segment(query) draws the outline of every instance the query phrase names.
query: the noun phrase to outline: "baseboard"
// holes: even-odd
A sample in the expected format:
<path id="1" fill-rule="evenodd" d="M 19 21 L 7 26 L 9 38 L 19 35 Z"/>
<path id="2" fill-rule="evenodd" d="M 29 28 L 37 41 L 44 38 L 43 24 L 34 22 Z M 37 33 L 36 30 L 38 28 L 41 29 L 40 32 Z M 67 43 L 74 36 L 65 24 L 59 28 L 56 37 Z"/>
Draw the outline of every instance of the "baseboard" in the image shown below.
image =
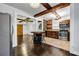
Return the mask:
<path id="1" fill-rule="evenodd" d="M 74 56 L 79 56 L 79 51 L 73 50 L 72 51 L 71 49 L 70 54 Z"/>
<path id="2" fill-rule="evenodd" d="M 71 53 L 68 55 L 73 56 L 78 56 L 76 55 Z"/>
<path id="3" fill-rule="evenodd" d="M 13 47 L 11 53 L 10 57 L 11 56 L 15 56 L 15 51 L 16 47 Z"/>

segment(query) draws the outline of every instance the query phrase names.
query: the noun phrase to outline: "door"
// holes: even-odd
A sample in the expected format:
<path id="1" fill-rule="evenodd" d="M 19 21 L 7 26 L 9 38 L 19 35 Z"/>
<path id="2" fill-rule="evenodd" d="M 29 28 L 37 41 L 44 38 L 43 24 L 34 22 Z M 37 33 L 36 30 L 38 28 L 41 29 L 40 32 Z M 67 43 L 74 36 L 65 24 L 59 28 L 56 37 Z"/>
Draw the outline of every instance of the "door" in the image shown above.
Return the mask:
<path id="1" fill-rule="evenodd" d="M 10 20 L 10 16 L 11 15 L 7 14 L 0 13 L 0 56 L 9 56 L 10 54 L 10 39 L 11 41 L 10 34 L 10 24 L 11 26 L 10 22 L 11 18 Z"/>
<path id="2" fill-rule="evenodd" d="M 17 24 L 17 41 L 18 45 L 22 44 L 23 42 L 23 25 L 21 24 Z"/>

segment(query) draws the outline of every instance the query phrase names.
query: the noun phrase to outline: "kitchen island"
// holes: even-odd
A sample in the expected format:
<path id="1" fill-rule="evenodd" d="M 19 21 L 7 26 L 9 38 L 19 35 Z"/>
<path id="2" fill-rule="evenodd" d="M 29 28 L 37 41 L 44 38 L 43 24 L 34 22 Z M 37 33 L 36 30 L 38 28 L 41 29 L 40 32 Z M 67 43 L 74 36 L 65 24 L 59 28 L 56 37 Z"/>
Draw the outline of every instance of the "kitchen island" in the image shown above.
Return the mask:
<path id="1" fill-rule="evenodd" d="M 30 32 L 33 33 L 33 40 L 34 44 L 41 44 L 43 40 L 44 34 L 46 32 Z"/>

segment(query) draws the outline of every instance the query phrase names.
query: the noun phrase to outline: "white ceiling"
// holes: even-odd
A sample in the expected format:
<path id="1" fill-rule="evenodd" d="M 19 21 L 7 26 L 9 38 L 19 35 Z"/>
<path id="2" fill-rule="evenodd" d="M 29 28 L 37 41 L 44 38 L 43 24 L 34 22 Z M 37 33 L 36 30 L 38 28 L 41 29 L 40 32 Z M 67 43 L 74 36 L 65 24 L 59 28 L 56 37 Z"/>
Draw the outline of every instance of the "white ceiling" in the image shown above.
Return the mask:
<path id="1" fill-rule="evenodd" d="M 21 10 L 27 13 L 31 16 L 33 16 L 38 13 L 45 10 L 47 9 L 40 4 L 39 8 L 32 8 L 29 3 L 4 3 L 6 4 Z M 61 9 L 56 11 L 61 17 L 65 17 L 66 18 L 70 16 L 70 7 L 65 7 L 67 8 L 63 8 Z M 53 13 L 50 13 L 46 14 L 40 17 L 46 20 L 48 19 L 52 19 L 50 18 L 55 19 L 56 18 L 55 15 L 52 14 Z M 52 7 L 60 3 L 49 3 Z M 52 17 L 50 16 L 52 15 Z"/>
<path id="2" fill-rule="evenodd" d="M 38 13 L 45 10 L 47 9 L 40 4 L 39 8 L 32 8 L 30 5 L 30 3 L 4 3 L 6 4 L 19 9 L 30 14 L 32 16 L 33 16 Z M 50 3 L 50 4 L 52 7 L 58 4 L 59 3 Z"/>
<path id="3" fill-rule="evenodd" d="M 70 6 L 66 7 L 55 11 L 59 14 L 57 15 L 60 15 L 62 19 L 70 19 Z M 52 12 L 47 14 L 46 14 L 42 16 L 39 17 L 42 18 L 46 20 L 51 19 L 56 19 L 56 17 Z"/>

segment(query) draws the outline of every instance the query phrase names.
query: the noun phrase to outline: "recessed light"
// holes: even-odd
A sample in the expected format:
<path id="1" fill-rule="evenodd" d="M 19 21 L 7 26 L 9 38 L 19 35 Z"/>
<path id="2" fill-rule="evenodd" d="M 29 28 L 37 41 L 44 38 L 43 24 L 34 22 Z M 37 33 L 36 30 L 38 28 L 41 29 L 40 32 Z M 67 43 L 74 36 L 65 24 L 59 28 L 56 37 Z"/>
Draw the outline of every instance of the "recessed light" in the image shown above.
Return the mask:
<path id="1" fill-rule="evenodd" d="M 40 3 L 32 3 L 29 5 L 33 8 L 38 8 L 40 5 Z"/>
<path id="2" fill-rule="evenodd" d="M 51 16 L 49 17 L 52 17 L 54 20 L 56 17 L 53 13 L 49 15 Z"/>

